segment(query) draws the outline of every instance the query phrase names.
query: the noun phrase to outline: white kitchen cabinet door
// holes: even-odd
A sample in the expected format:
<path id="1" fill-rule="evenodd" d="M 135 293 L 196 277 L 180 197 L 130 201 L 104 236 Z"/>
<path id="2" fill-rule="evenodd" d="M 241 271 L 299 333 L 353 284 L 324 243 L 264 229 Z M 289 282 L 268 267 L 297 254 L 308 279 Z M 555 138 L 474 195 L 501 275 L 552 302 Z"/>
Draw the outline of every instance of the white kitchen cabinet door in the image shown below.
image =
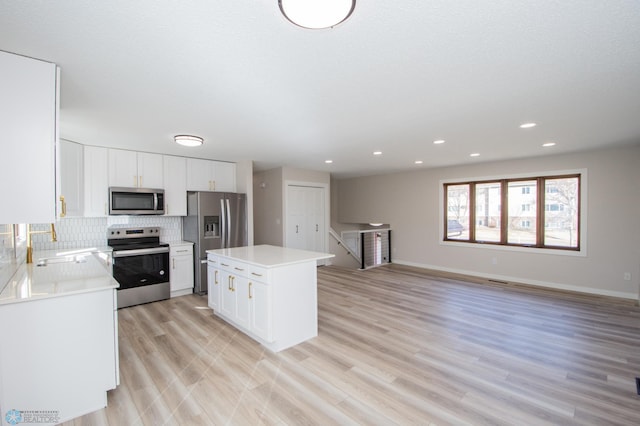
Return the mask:
<path id="1" fill-rule="evenodd" d="M 217 312 L 220 308 L 221 288 L 221 272 L 217 266 L 217 260 L 208 260 L 207 276 L 208 290 L 208 306 L 212 309 Z"/>
<path id="2" fill-rule="evenodd" d="M 221 284 L 220 311 L 221 314 L 233 320 L 236 314 L 236 300 L 235 293 L 233 289 L 235 278 L 232 274 L 222 268 L 220 271 Z"/>
<path id="3" fill-rule="evenodd" d="M 82 216 L 83 209 L 84 185 L 83 145 L 63 140 L 60 140 L 60 169 L 58 174 L 60 179 L 60 185 L 59 202 L 62 204 L 59 210 L 59 217 L 77 217 Z"/>
<path id="4" fill-rule="evenodd" d="M 108 149 L 108 164 L 109 168 L 108 175 L 109 181 L 108 186 L 121 187 L 138 187 L 137 154 L 135 151 L 122 150 L 118 149 Z"/>
<path id="5" fill-rule="evenodd" d="M 174 297 L 192 293 L 194 284 L 193 243 L 185 244 L 171 245 L 170 250 L 170 261 L 171 265 L 170 276 L 170 282 L 171 296 Z"/>
<path id="6" fill-rule="evenodd" d="M 165 216 L 187 216 L 187 200 L 186 196 L 187 190 L 186 177 L 187 171 L 186 162 L 186 158 L 182 157 L 172 156 L 165 155 L 163 159 L 164 182 L 165 196 Z"/>
<path id="7" fill-rule="evenodd" d="M 214 173 L 215 189 L 216 191 L 231 192 L 236 192 L 236 164 L 224 162 L 214 161 L 213 163 Z"/>
<path id="8" fill-rule="evenodd" d="M 190 191 L 212 191 L 216 190 L 214 181 L 215 181 L 214 171 L 212 165 L 212 161 L 192 158 L 187 158 L 187 189 Z"/>
<path id="9" fill-rule="evenodd" d="M 57 122 L 58 114 L 58 71 L 55 64 L 0 51 L 0 68 L 2 75 L 0 79 L 0 146 L 2 146 L 2 156 L 0 171 L 0 198 L 3 202 L 0 211 L 0 223 L 51 223 L 56 221 L 56 154 L 58 147 Z"/>
<path id="10" fill-rule="evenodd" d="M 237 325 L 247 330 L 250 328 L 250 308 L 249 287 L 249 283 L 247 277 L 236 276 L 234 284 L 234 292 L 236 296 L 236 311 L 234 321 Z"/>
<path id="11" fill-rule="evenodd" d="M 137 157 L 138 187 L 160 189 L 164 188 L 163 163 L 163 157 L 161 154 L 157 154 L 138 152 Z"/>
<path id="12" fill-rule="evenodd" d="M 273 341 L 272 322 L 271 311 L 272 313 L 271 302 L 271 288 L 267 283 L 255 280 L 250 282 L 250 310 L 251 314 L 249 330 L 257 336 L 268 342 Z"/>
<path id="13" fill-rule="evenodd" d="M 84 217 L 103 217 L 108 215 L 108 189 L 109 185 L 108 178 L 108 152 L 107 148 L 91 146 L 84 146 Z"/>
<path id="14" fill-rule="evenodd" d="M 115 149 L 109 149 L 109 186 L 119 187 L 163 189 L 163 159 L 161 154 L 155 154 Z"/>
<path id="15" fill-rule="evenodd" d="M 3 344 L 0 348 L 0 403 L 3 409 L 2 416 L 10 409 L 33 409 L 48 407 L 55 409 L 61 423 L 107 406 L 107 391 L 116 388 L 118 381 L 117 318 L 115 289 L 62 296 L 0 306 L 0 336 L 19 336 L 21 343 L 12 345 Z"/>

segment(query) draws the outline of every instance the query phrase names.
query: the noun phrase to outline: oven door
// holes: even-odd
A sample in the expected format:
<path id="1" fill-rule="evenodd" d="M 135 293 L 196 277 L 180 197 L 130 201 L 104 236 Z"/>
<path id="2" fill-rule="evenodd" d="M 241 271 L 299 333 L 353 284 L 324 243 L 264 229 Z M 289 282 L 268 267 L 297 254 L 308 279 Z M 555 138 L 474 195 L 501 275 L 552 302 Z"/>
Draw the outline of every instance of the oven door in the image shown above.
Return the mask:
<path id="1" fill-rule="evenodd" d="M 113 250 L 113 277 L 117 280 L 120 285 L 119 290 L 169 282 L 170 278 L 169 274 L 170 270 L 169 265 L 169 247 L 159 247 L 155 248 L 128 250 Z"/>

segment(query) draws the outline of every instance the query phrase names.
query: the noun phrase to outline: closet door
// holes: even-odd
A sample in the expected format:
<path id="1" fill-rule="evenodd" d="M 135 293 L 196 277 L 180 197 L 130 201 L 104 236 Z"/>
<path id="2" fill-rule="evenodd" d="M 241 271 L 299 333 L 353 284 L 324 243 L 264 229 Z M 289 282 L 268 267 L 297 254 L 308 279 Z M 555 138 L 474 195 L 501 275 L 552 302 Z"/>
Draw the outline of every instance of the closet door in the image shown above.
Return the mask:
<path id="1" fill-rule="evenodd" d="M 325 251 L 325 188 L 294 185 L 288 185 L 287 189 L 286 216 L 286 247 L 321 252 Z"/>

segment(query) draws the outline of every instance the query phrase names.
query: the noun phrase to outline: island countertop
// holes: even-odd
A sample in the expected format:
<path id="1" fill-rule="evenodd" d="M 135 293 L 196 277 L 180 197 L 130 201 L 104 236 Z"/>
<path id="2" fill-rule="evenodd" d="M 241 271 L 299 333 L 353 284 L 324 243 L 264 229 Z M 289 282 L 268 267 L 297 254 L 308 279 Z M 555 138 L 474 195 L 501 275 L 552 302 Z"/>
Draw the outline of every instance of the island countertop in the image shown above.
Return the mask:
<path id="1" fill-rule="evenodd" d="M 334 254 L 301 250 L 269 245 L 258 245 L 254 246 L 249 246 L 223 249 L 207 250 L 207 253 L 213 255 L 241 261 L 254 265 L 269 268 L 284 266 L 288 265 L 331 258 L 335 256 Z"/>
<path id="2" fill-rule="evenodd" d="M 102 290 L 119 287 L 118 282 L 114 279 L 101 261 L 92 252 L 62 256 L 56 256 L 56 251 L 44 251 L 34 253 L 34 264 L 22 264 L 0 293 L 0 305 L 2 305 L 41 299 Z M 40 259 L 50 259 L 46 266 L 37 266 Z M 77 260 L 62 261 L 63 257 L 73 257 Z"/>

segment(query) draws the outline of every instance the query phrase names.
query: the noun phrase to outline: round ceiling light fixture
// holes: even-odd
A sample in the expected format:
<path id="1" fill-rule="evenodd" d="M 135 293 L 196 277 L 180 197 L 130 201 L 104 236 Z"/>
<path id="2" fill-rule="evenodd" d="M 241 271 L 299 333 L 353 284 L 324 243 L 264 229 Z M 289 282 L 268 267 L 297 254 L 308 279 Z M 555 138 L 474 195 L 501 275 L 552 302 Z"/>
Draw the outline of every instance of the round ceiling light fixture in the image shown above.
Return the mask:
<path id="1" fill-rule="evenodd" d="M 346 20 L 352 13 L 355 7 L 356 0 L 278 0 L 280 10 L 287 20 L 298 26 L 309 29 L 320 29 L 331 28 Z"/>
<path id="2" fill-rule="evenodd" d="M 189 147 L 194 147 L 201 146 L 203 143 L 203 138 L 197 136 L 189 135 L 175 135 L 174 138 L 175 142 L 181 145 Z"/>

